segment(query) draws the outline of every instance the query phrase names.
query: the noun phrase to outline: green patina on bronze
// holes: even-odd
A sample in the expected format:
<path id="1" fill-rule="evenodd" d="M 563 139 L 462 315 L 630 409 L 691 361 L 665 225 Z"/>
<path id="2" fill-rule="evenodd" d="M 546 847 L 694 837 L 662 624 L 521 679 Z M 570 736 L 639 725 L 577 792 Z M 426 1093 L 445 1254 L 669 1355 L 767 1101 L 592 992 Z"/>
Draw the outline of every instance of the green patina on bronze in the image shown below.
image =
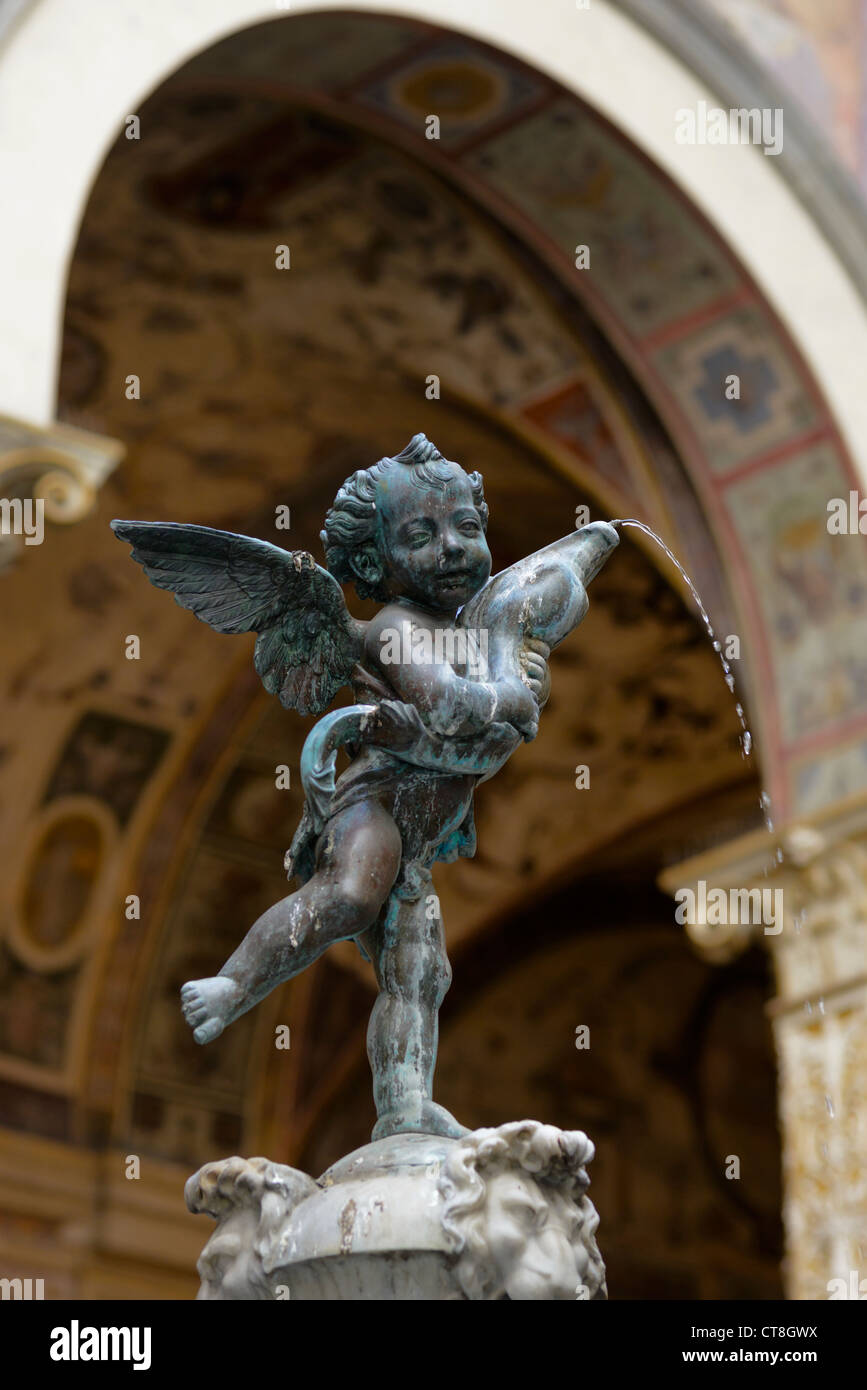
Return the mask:
<path id="1" fill-rule="evenodd" d="M 481 477 L 448 460 L 421 434 L 401 453 L 353 474 L 339 490 L 322 532 L 327 570 L 305 552 L 291 552 L 257 539 L 193 525 L 115 520 L 111 525 L 156 586 L 173 591 L 177 602 L 221 633 L 256 632 L 255 666 L 267 690 L 301 713 L 322 715 L 305 742 L 301 764 L 306 806 L 285 863 L 301 887 L 261 915 L 217 976 L 183 985 L 182 1006 L 197 1043 L 208 1043 L 279 984 L 300 973 L 336 940 L 353 939 L 374 965 L 379 991 L 367 1034 L 377 1113 L 374 1140 L 405 1131 L 461 1136 L 466 1130 L 432 1098 L 439 1010 L 451 978 L 442 922 L 430 872 L 433 863 L 475 853 L 472 805 L 475 787 L 498 772 L 522 741 L 534 739 L 550 685 L 546 658 L 585 616 L 588 586 L 620 539 L 610 523 L 593 522 L 494 576 L 485 535 L 488 516 Z M 384 605 L 370 623 L 353 619 L 344 602 L 343 581 Z M 357 703 L 324 715 L 337 691 L 351 686 Z M 337 777 L 336 748 L 346 745 L 351 765 Z"/>

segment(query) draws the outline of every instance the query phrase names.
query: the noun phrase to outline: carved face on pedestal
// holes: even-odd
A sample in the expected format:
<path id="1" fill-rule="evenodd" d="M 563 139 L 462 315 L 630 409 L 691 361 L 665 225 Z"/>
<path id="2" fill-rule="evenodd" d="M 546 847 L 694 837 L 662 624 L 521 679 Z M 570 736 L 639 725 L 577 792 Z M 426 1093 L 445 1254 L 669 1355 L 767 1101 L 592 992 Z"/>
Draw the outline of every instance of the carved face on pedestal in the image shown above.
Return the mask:
<path id="1" fill-rule="evenodd" d="M 505 1170 L 487 1181 L 486 1232 L 490 1260 L 496 1267 L 506 1293 L 511 1300 L 574 1299 L 586 1267 L 586 1251 L 573 1249 L 572 1235 L 576 1222 L 563 1200 L 557 1201 L 558 1194 L 546 1193 L 532 1178 Z M 585 1255 L 583 1262 L 576 1260 L 576 1253 Z"/>
<path id="2" fill-rule="evenodd" d="M 233 1300 L 268 1299 L 273 1298 L 263 1272 L 261 1258 L 254 1252 L 260 1217 L 258 1209 L 250 1207 L 237 1207 L 225 1215 L 204 1248 L 197 1264 L 201 1284 L 198 1300 Z"/>
<path id="3" fill-rule="evenodd" d="M 218 1223 L 198 1262 L 202 1300 L 270 1300 L 291 1296 L 293 1300 L 373 1299 L 568 1300 L 606 1298 L 605 1270 L 595 1239 L 598 1216 L 586 1193 L 588 1180 L 584 1165 L 593 1158 L 593 1147 L 585 1134 L 524 1121 L 476 1131 L 458 1140 L 412 1133 L 375 1142 L 339 1161 L 317 1182 L 303 1173 L 262 1159 L 231 1158 L 206 1165 L 188 1180 L 184 1194 L 190 1211 L 210 1214 Z"/>
<path id="4" fill-rule="evenodd" d="M 198 1300 L 270 1300 L 277 1297 L 264 1270 L 275 1240 L 298 1205 L 318 1190 L 313 1180 L 305 1174 L 261 1158 L 244 1159 L 236 1157 L 206 1164 L 185 1185 L 185 1199 L 190 1212 L 208 1214 L 219 1223 L 201 1253 L 197 1266 L 201 1281 Z"/>
<path id="5" fill-rule="evenodd" d="M 530 1120 L 476 1131 L 456 1143 L 447 1158 L 440 1185 L 443 1202 L 443 1224 L 458 1258 L 454 1271 L 465 1296 L 471 1299 L 551 1300 L 607 1298 L 604 1267 L 595 1239 L 598 1215 L 586 1194 L 588 1180 L 584 1165 L 593 1158 L 593 1145 L 581 1131 L 564 1132 Z"/>

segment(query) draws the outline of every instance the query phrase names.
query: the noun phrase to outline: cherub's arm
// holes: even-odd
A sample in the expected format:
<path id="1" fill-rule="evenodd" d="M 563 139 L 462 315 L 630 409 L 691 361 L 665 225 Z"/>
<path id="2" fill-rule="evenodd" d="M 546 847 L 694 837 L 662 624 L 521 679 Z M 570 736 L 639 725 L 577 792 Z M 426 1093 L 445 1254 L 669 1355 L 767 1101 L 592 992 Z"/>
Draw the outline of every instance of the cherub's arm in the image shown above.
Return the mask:
<path id="1" fill-rule="evenodd" d="M 485 681 L 458 676 L 448 662 L 420 659 L 389 661 L 387 649 L 382 645 L 380 624 L 372 624 L 366 640 L 367 654 L 391 685 L 399 699 L 417 709 L 427 727 L 437 734 L 453 737 L 468 737 L 481 732 L 494 722 L 511 724 L 522 733 L 535 732 L 539 707 L 525 685 L 515 679 L 504 681 Z M 407 617 L 390 626 L 389 631 L 396 634 L 394 648 L 399 654 L 412 653 L 414 658 L 424 650 L 418 638 L 423 631 Z"/>

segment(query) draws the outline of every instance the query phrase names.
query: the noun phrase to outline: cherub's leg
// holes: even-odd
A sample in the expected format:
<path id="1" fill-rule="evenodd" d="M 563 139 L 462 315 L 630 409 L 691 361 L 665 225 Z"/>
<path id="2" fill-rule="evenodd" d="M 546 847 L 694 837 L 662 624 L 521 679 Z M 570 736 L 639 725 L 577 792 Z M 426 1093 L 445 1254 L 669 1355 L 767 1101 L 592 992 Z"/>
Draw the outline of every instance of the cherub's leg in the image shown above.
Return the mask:
<path id="1" fill-rule="evenodd" d="M 449 1113 L 431 1099 L 438 1040 L 438 1011 L 452 978 L 446 951 L 444 933 L 431 875 L 419 901 L 405 902 L 392 898 L 384 915 L 362 938 L 372 958 L 380 990 L 368 1027 L 368 1054 L 373 1073 L 374 1095 L 378 1118 L 372 1137 L 376 1140 L 398 1132 L 436 1133 L 457 1137 L 468 1132 Z"/>
<path id="2" fill-rule="evenodd" d="M 333 942 L 359 935 L 377 919 L 400 867 L 401 839 L 391 815 L 375 802 L 365 802 L 341 812 L 328 823 L 319 841 L 316 872 L 307 883 L 261 915 L 217 976 L 184 984 L 181 993 L 183 1010 L 196 1042 L 203 1044 L 216 1038 L 228 1024 L 255 1005 L 276 986 L 303 971 Z"/>

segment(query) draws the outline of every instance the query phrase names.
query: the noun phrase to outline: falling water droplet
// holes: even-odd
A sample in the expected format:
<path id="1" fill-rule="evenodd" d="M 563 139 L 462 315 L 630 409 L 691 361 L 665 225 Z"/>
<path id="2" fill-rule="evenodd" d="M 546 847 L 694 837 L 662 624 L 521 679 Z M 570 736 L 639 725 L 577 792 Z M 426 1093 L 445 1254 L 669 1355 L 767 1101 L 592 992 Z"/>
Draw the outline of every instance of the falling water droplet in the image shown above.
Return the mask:
<path id="1" fill-rule="evenodd" d="M 824 999 L 820 998 L 818 1002 L 818 1009 L 820 1014 L 824 1016 L 825 1014 L 825 1006 Z"/>
<path id="2" fill-rule="evenodd" d="M 778 847 L 776 850 L 776 860 L 779 864 L 783 863 L 784 859 L 784 854 L 782 848 Z"/>
<path id="3" fill-rule="evenodd" d="M 634 518 L 616 520 L 611 523 L 620 528 L 631 527 L 639 530 L 651 539 L 663 552 L 675 567 L 686 585 L 699 613 L 706 632 L 720 661 L 726 685 L 732 695 L 736 697 L 736 686 L 730 663 L 723 651 L 721 642 L 716 638 L 709 615 L 691 578 L 675 555 L 658 534 L 644 523 Z M 747 726 L 742 703 L 736 700 L 735 707 L 741 730 L 741 747 L 744 758 L 752 754 L 753 742 L 751 733 Z M 770 814 L 770 798 L 763 791 L 761 799 L 762 811 L 767 830 L 773 833 L 774 823 Z"/>
<path id="4" fill-rule="evenodd" d="M 766 791 L 762 791 L 760 797 L 760 805 L 763 815 L 766 827 L 770 833 L 774 830 L 774 824 L 771 815 L 771 801 L 770 797 Z"/>
<path id="5" fill-rule="evenodd" d="M 823 1143 L 821 1146 L 821 1153 L 824 1159 L 827 1161 L 829 1157 L 828 1145 Z"/>
<path id="6" fill-rule="evenodd" d="M 825 1102 L 828 1114 L 831 1118 L 835 1118 L 835 1110 L 830 1096 L 826 1094 L 825 1097 Z"/>
<path id="7" fill-rule="evenodd" d="M 805 1011 L 808 1015 L 812 1015 L 812 1005 L 811 1001 L 806 1001 L 805 1006 Z"/>

